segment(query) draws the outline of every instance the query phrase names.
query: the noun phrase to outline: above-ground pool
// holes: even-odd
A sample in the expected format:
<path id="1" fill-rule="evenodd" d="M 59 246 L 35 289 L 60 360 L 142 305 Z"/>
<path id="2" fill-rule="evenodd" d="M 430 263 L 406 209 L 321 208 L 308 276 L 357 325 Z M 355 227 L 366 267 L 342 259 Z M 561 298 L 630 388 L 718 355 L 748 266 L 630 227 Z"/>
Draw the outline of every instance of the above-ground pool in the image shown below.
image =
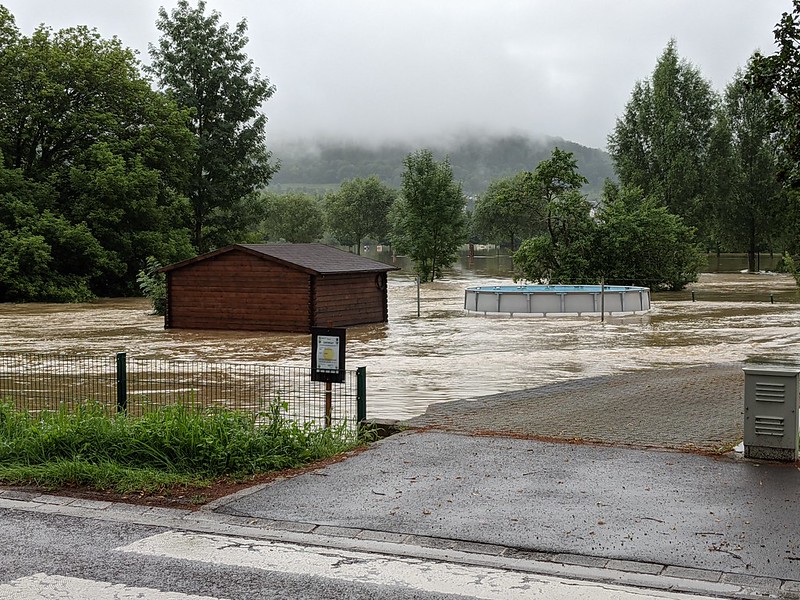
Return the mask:
<path id="1" fill-rule="evenodd" d="M 544 315 L 558 313 L 581 314 L 585 313 L 626 314 L 633 314 L 650 310 L 650 288 L 629 286 L 573 285 L 506 285 L 495 286 L 470 287 L 465 290 L 464 309 L 470 312 L 519 314 L 523 313 Z"/>

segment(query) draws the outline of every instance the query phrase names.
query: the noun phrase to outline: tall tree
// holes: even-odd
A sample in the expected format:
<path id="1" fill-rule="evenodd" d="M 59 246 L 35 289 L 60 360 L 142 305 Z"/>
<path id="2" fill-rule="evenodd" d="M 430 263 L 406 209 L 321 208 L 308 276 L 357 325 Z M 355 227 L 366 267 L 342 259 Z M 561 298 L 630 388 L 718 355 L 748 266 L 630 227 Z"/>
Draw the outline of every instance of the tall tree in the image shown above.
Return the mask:
<path id="1" fill-rule="evenodd" d="M 51 194 L 37 194 L 36 210 L 51 215 L 48 227 L 34 227 L 49 249 L 49 266 L 65 276 L 55 288 L 64 290 L 75 282 L 77 296 L 85 296 L 85 289 L 100 295 L 124 295 L 136 292 L 135 276 L 150 254 L 165 260 L 184 258 L 188 242 L 183 199 L 175 190 L 183 184 L 185 159 L 192 147 L 187 114 L 162 94 L 151 89 L 149 82 L 142 76 L 136 56 L 116 39 L 105 40 L 95 31 L 82 27 L 54 31 L 42 25 L 28 38 L 18 33 L 11 14 L 0 6 L 0 153 L 9 176 L 5 181 L 21 188 L 5 192 L 25 201 L 31 182 L 50 188 Z M 80 243 L 86 248 L 99 244 L 102 250 L 89 252 L 75 271 L 72 258 L 60 254 L 73 252 L 69 245 L 59 241 L 73 225 L 94 239 Z M 17 214 L 8 225 L 22 229 L 34 226 Z M 52 299 L 70 298 L 70 294 L 60 291 L 49 294 Z M 38 290 L 35 298 L 44 299 L 49 293 Z M 24 231 L 13 234 L 28 237 Z"/>
<path id="2" fill-rule="evenodd" d="M 757 53 L 752 62 L 750 84 L 768 96 L 777 96 L 778 101 L 771 104 L 770 124 L 772 133 L 777 136 L 780 155 L 779 179 L 786 184 L 787 207 L 784 217 L 786 227 L 784 233 L 787 251 L 796 255 L 800 253 L 800 0 L 793 0 L 793 11 L 783 13 L 773 32 L 777 48 L 774 54 L 767 56 Z"/>
<path id="3" fill-rule="evenodd" d="M 480 237 L 496 243 L 509 243 L 512 252 L 516 250 L 517 242 L 539 232 L 543 226 L 545 202 L 543 198 L 537 196 L 533 183 L 533 174 L 528 171 L 522 171 L 513 176 L 492 181 L 484 194 L 479 197 L 475 204 L 473 215 L 473 228 Z"/>
<path id="4" fill-rule="evenodd" d="M 621 184 L 641 188 L 645 195 L 658 197 L 671 211 L 682 216 L 690 223 L 697 226 L 700 236 L 708 237 L 706 185 L 708 153 L 718 98 L 710 84 L 694 66 L 679 57 L 675 41 L 671 40 L 658 61 L 650 80 L 637 82 L 622 117 L 618 118 L 614 130 L 608 137 L 608 146 Z"/>
<path id="5" fill-rule="evenodd" d="M 593 216 L 591 204 L 576 190 L 564 191 L 551 201 L 550 211 L 556 225 L 553 229 L 556 235 L 546 234 L 525 240 L 513 257 L 517 276 L 532 281 L 579 284 L 594 283 L 604 278 L 609 283 L 645 285 L 655 289 L 681 289 L 689 282 L 694 281 L 704 258 L 693 242 L 693 230 L 685 225 L 681 217 L 673 214 L 656 199 L 645 197 L 639 188 L 619 188 L 613 184 L 606 184 L 602 205 Z"/>
<path id="6" fill-rule="evenodd" d="M 307 194 L 294 192 L 283 194 L 277 194 L 269 192 L 263 194 L 263 201 L 265 208 L 265 217 L 262 227 L 264 239 L 268 241 L 298 243 L 308 243 L 317 241 L 322 237 L 324 229 L 324 213 L 319 200 Z"/>
<path id="7" fill-rule="evenodd" d="M 388 231 L 388 213 L 397 195 L 396 191 L 385 185 L 375 175 L 367 178 L 358 178 L 344 182 L 338 191 L 327 195 L 325 199 L 326 222 L 328 229 L 339 242 L 348 246 L 357 245 L 357 254 L 361 254 L 361 242 L 365 237 L 370 236 L 377 240 L 384 240 Z"/>
<path id="8" fill-rule="evenodd" d="M 659 289 L 680 290 L 688 283 L 696 281 L 698 272 L 706 261 L 704 255 L 694 243 L 694 230 L 685 224 L 681 217 L 670 212 L 657 198 L 644 196 L 640 188 L 618 187 L 612 184 L 607 184 L 602 205 L 598 211 L 592 251 L 593 255 L 592 263 L 597 277 L 603 277 L 608 284 L 639 285 Z"/>
<path id="9" fill-rule="evenodd" d="M 565 202 L 572 203 L 583 197 L 579 191 L 587 182 L 586 178 L 578 171 L 577 163 L 572 153 L 561 150 L 557 146 L 552 152 L 551 157 L 540 162 L 534 170 L 533 179 L 533 184 L 535 191 L 541 202 L 545 204 L 547 229 L 552 240 L 558 245 L 560 238 L 568 234 L 564 228 L 562 204 Z"/>
<path id="10" fill-rule="evenodd" d="M 786 160 L 783 166 L 781 175 L 795 188 L 800 188 L 800 0 L 793 0 L 793 11 L 783 13 L 773 32 L 777 48 L 774 54 L 767 56 L 757 52 L 752 62 L 750 72 L 752 85 L 768 96 L 777 95 L 779 101 L 772 105 L 771 121 L 772 131 L 779 136 L 781 150 Z"/>
<path id="11" fill-rule="evenodd" d="M 544 207 L 545 233 L 525 240 L 514 255 L 515 269 L 526 279 L 539 281 L 580 282 L 593 276 L 590 265 L 593 224 L 591 216 L 591 204 L 579 191 L 586 181 L 579 171 L 573 155 L 556 147 L 549 158 L 542 161 L 536 166 L 531 179 L 531 185 L 538 200 Z"/>
<path id="12" fill-rule="evenodd" d="M 714 161 L 716 169 L 723 175 L 716 180 L 720 189 L 717 195 L 718 233 L 728 248 L 748 251 L 748 269 L 753 272 L 758 268 L 756 257 L 758 252 L 773 248 L 772 240 L 779 236 L 780 220 L 785 217 L 784 196 L 778 177 L 778 150 L 775 138 L 771 135 L 770 106 L 774 99 L 747 85 L 748 76 L 739 69 L 726 88 L 722 107 L 716 124 Z"/>
<path id="13" fill-rule="evenodd" d="M 460 184 L 455 181 L 449 160 L 436 161 L 430 150 L 419 150 L 405 157 L 401 195 L 392 207 L 393 234 L 392 242 L 398 252 L 408 254 L 415 263 L 415 270 L 423 282 L 440 277 L 443 269 L 456 260 L 458 248 L 466 241 L 467 231 L 466 227 L 465 200 Z"/>
<path id="14" fill-rule="evenodd" d="M 232 29 L 221 21 L 221 15 L 216 11 L 206 14 L 206 2 L 202 0 L 193 8 L 187 0 L 179 0 L 177 6 L 169 14 L 162 6 L 156 25 L 162 34 L 157 46 L 150 45 L 151 69 L 161 87 L 167 90 L 180 106 L 189 108 L 192 112 L 191 128 L 197 139 L 197 149 L 192 161 L 192 173 L 186 191 L 192 207 L 192 239 L 196 250 L 202 252 L 234 241 L 263 218 L 257 207 L 258 193 L 267 183 L 277 168 L 270 161 L 271 155 L 266 146 L 266 118 L 261 111 L 262 104 L 273 95 L 275 89 L 245 54 L 247 24 L 243 19 Z"/>

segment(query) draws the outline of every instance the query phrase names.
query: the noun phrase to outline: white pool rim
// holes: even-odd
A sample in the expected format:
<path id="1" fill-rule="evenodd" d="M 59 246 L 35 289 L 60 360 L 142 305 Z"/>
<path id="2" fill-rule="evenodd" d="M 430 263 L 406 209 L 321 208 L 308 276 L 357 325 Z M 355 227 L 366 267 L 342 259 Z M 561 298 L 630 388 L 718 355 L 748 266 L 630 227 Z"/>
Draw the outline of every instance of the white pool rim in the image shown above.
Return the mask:
<path id="1" fill-rule="evenodd" d="M 502 285 L 470 287 L 465 290 L 464 309 L 471 313 L 537 314 L 544 315 L 561 313 L 568 314 L 637 314 L 650 310 L 650 289 L 645 287 L 631 286 L 571 285 Z"/>

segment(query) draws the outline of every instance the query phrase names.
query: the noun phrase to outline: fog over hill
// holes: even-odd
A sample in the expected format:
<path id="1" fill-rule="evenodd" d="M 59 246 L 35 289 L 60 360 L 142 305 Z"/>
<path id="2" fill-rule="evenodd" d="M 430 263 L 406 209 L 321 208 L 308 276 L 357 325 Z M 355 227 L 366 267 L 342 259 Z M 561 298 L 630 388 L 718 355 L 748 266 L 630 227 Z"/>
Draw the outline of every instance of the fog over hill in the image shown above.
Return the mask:
<path id="1" fill-rule="evenodd" d="M 377 145 L 330 139 L 317 143 L 298 141 L 273 148 L 273 155 L 282 163 L 269 188 L 278 192 L 292 189 L 309 192 L 320 192 L 338 187 L 341 182 L 357 177 L 377 176 L 388 185 L 400 188 L 403 169 L 403 159 L 410 153 L 422 148 L 429 148 L 437 159 L 449 158 L 456 179 L 461 182 L 465 195 L 474 196 L 482 194 L 492 180 L 513 175 L 521 171 L 533 171 L 538 163 L 549 158 L 554 147 L 574 153 L 580 172 L 590 181 L 584 190 L 593 200 L 600 196 L 605 178 L 616 179 L 608 152 L 558 138 L 535 138 L 518 134 L 500 135 L 468 135 L 416 145 L 411 142 L 388 142 Z"/>

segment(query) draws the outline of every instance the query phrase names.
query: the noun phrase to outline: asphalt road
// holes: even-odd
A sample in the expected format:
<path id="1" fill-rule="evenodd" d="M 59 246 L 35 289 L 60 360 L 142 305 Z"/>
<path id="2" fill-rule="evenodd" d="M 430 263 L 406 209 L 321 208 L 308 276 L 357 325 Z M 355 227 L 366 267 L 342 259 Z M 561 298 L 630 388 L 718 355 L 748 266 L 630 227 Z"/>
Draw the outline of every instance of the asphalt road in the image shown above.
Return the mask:
<path id="1" fill-rule="evenodd" d="M 398 434 L 347 460 L 288 480 L 277 482 L 216 508 L 217 512 L 259 518 L 313 523 L 335 527 L 429 536 L 443 540 L 461 540 L 552 553 L 567 553 L 721 571 L 727 573 L 800 580 L 800 524 L 797 495 L 800 484 L 800 470 L 794 465 L 771 464 L 678 452 L 557 443 L 428 431 Z"/>
<path id="2" fill-rule="evenodd" d="M 671 584 L 661 581 L 651 590 L 636 584 L 565 577 L 529 570 L 483 564 L 479 556 L 466 563 L 404 554 L 397 555 L 371 550 L 299 543 L 260 537 L 253 538 L 195 530 L 204 528 L 202 518 L 185 522 L 190 529 L 155 527 L 125 521 L 128 517 L 147 518 L 118 506 L 109 509 L 98 502 L 85 509 L 49 504 L 44 496 L 41 502 L 18 502 L 19 509 L 0 508 L 0 599 L 9 600 L 210 600 L 263 598 L 324 599 L 452 600 L 470 598 L 488 600 L 711 600 L 711 597 L 670 591 Z M 224 523 L 217 521 L 217 527 L 224 529 Z"/>
<path id="3" fill-rule="evenodd" d="M 421 594 L 417 590 L 388 585 L 363 584 L 327 577 L 226 564 L 216 564 L 203 560 L 191 560 L 126 551 L 129 545 L 169 531 L 165 529 L 63 516 L 0 510 L 0 597 L 8 598 L 14 587 L 9 582 L 19 581 L 17 587 L 25 585 L 32 586 L 28 579 L 37 574 L 46 574 L 45 585 L 69 587 L 73 595 L 57 596 L 74 600 L 92 600 L 111 596 L 93 595 L 92 581 L 116 584 L 118 598 L 138 597 L 132 592 L 126 597 L 122 591 L 144 589 L 146 598 L 158 600 L 156 591 L 173 593 L 168 600 L 195 600 L 192 596 L 210 599 L 262 600 L 266 598 L 283 599 L 318 599 L 369 600 L 384 598 L 391 600 L 407 600 L 423 598 L 430 600 L 455 600 L 458 596 L 447 594 Z M 41 598 L 41 591 L 35 596 L 22 595 L 14 598 Z"/>

